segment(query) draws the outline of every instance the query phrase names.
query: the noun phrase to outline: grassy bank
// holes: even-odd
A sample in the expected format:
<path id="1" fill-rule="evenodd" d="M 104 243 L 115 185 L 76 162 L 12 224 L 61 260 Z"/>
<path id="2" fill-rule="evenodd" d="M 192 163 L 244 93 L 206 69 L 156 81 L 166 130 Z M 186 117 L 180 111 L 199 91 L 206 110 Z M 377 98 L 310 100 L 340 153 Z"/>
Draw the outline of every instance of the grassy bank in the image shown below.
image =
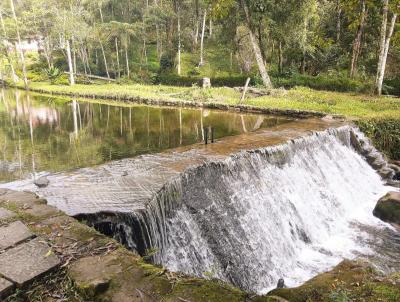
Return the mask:
<path id="1" fill-rule="evenodd" d="M 303 87 L 296 87 L 290 90 L 274 90 L 268 95 L 259 97 L 249 94 L 243 104 L 260 109 L 281 110 L 295 110 L 320 112 L 326 114 L 333 114 L 342 115 L 357 122 L 361 129 L 368 134 L 378 148 L 393 159 L 400 159 L 400 140 L 399 136 L 400 122 L 400 98 L 388 97 L 378 97 L 364 94 L 348 93 L 315 90 Z M 122 101 L 147 100 L 159 100 L 178 105 L 188 101 L 193 104 L 214 106 L 223 105 L 239 105 L 241 93 L 231 88 L 225 87 L 220 87 L 208 89 L 202 89 L 198 87 L 181 87 L 157 85 L 144 85 L 138 84 L 126 85 L 114 84 L 88 85 L 78 84 L 74 86 L 58 85 L 52 85 L 46 82 L 31 82 L 30 89 L 44 93 L 70 95 L 91 98 L 102 98 Z"/>
<path id="2" fill-rule="evenodd" d="M 400 99 L 391 97 L 380 97 L 358 94 L 322 91 L 318 91 L 302 87 L 296 87 L 287 91 L 277 90 L 266 96 L 256 97 L 249 95 L 244 104 L 262 108 L 306 110 L 322 112 L 328 114 L 340 114 L 352 119 L 360 119 L 385 118 L 400 119 Z M 53 85 L 43 82 L 32 82 L 30 85 L 31 89 L 49 93 L 60 94 L 68 94 L 78 96 L 108 98 L 124 100 L 138 98 L 159 99 L 176 102 L 189 101 L 203 103 L 216 103 L 234 105 L 239 103 L 241 94 L 233 89 L 225 87 L 206 89 L 204 90 L 197 87 L 184 87 L 145 85 L 136 84 L 130 85 L 109 84 L 97 85 L 81 85 L 69 86 Z"/>

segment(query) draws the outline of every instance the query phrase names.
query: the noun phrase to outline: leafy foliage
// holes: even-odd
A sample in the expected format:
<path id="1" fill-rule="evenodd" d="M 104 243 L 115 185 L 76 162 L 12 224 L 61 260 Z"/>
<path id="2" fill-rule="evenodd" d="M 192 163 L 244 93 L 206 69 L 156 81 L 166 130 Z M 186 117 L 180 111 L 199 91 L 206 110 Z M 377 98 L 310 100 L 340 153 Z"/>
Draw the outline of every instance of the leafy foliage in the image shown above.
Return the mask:
<path id="1" fill-rule="evenodd" d="M 50 81 L 53 85 L 56 81 L 61 75 L 62 74 L 60 70 L 56 67 L 51 67 L 49 68 L 44 70 L 44 71 L 46 74 L 49 81 Z"/>
<path id="2" fill-rule="evenodd" d="M 361 130 L 367 134 L 373 141 L 374 145 L 380 150 L 386 153 L 389 157 L 393 159 L 400 160 L 400 119 L 371 119 L 367 120 L 358 121 L 357 123 Z"/>

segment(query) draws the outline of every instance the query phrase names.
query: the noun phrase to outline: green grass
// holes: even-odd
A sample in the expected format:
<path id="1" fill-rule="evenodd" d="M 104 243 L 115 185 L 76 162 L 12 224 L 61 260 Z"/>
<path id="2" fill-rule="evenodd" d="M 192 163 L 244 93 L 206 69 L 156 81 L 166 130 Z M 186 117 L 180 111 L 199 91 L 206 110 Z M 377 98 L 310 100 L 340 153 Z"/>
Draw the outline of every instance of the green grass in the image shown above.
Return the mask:
<path id="1" fill-rule="evenodd" d="M 271 95 L 260 97 L 250 97 L 245 100 L 244 104 L 264 108 L 308 110 L 322 112 L 328 114 L 336 114 L 343 115 L 351 119 L 400 119 L 400 99 L 391 97 L 379 97 L 360 94 L 322 91 L 313 90 L 309 88 L 300 87 L 296 87 L 286 92 L 276 91 Z M 143 85 L 139 84 L 125 85 L 114 84 L 92 85 L 83 85 L 79 84 L 74 86 L 52 85 L 44 82 L 32 82 L 30 85 L 31 89 L 51 93 L 59 93 L 77 95 L 90 98 L 94 96 L 104 98 L 120 99 L 133 98 L 144 98 L 159 99 L 178 102 L 187 101 L 218 103 L 234 105 L 239 103 L 240 97 L 240 93 L 231 88 L 224 87 L 207 89 L 204 90 L 197 87 L 180 87 L 157 85 Z"/>

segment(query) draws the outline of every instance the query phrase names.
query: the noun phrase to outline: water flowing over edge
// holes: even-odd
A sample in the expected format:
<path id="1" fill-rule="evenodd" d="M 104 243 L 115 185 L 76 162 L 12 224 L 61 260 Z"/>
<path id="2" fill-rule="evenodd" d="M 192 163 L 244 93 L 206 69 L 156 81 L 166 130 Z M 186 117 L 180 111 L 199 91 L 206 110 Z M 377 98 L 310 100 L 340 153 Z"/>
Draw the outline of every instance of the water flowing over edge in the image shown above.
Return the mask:
<path id="1" fill-rule="evenodd" d="M 162 265 L 173 271 L 179 271 L 198 276 L 219 278 L 251 292 L 264 293 L 275 286 L 278 278 L 285 278 L 287 285 L 292 286 L 298 285 L 314 275 L 335 265 L 343 258 L 351 258 L 372 253 L 371 248 L 360 243 L 368 240 L 368 234 L 360 230 L 359 226 L 385 227 L 382 223 L 372 216 L 372 210 L 378 198 L 388 191 L 379 175 L 355 150 L 355 136 L 369 152 L 376 152 L 367 139 L 356 128 L 345 126 L 314 133 L 309 136 L 292 140 L 282 145 L 241 152 L 221 161 L 208 162 L 189 169 L 163 187 L 148 204 L 145 210 L 139 210 L 132 213 L 103 213 L 92 215 L 84 215 L 85 220 L 104 233 L 113 236 L 129 247 L 150 258 L 153 263 Z"/>

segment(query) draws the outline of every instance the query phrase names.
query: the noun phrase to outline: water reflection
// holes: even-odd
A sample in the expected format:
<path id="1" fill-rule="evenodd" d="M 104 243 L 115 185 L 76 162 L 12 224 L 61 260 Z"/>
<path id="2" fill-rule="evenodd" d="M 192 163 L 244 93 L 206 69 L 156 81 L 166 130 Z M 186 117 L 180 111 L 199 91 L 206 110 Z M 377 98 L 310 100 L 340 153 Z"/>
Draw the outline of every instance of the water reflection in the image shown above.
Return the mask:
<path id="1" fill-rule="evenodd" d="M 25 178 L 31 173 L 43 171 L 55 172 L 100 164 L 107 161 L 135 156 L 140 154 L 156 152 L 183 145 L 204 141 L 203 127 L 214 126 L 216 138 L 243 133 L 287 122 L 285 118 L 197 109 L 188 109 L 166 108 L 134 105 L 130 106 L 117 106 L 73 100 L 69 101 L 63 99 L 40 96 L 18 90 L 5 89 L 1 91 L 0 112 L 0 182 L 5 182 Z"/>

